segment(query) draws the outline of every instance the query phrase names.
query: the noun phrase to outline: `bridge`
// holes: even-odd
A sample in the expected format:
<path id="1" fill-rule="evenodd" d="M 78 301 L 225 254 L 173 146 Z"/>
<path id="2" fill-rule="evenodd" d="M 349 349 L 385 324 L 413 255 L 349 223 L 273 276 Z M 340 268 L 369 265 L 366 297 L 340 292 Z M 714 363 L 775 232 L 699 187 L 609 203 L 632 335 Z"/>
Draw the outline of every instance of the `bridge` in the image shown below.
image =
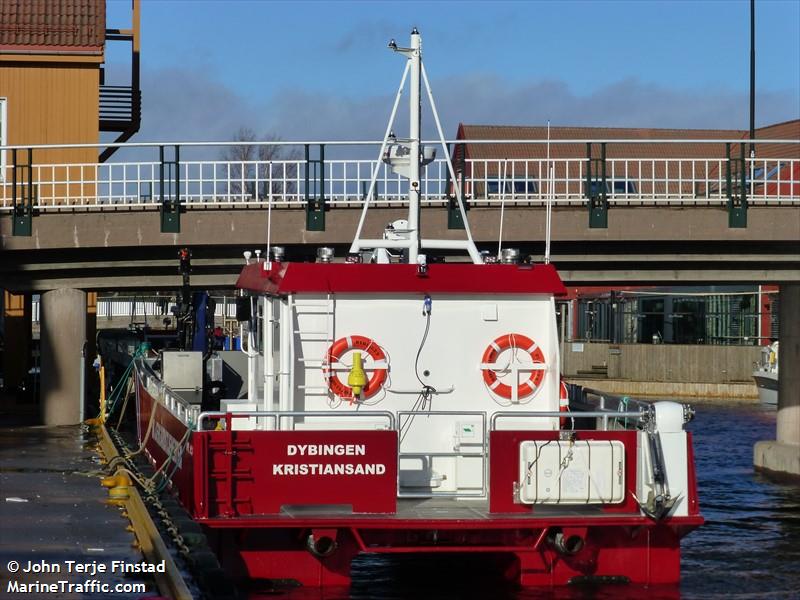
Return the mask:
<path id="1" fill-rule="evenodd" d="M 59 153 L 93 145 L 0 147 L 0 280 L 4 289 L 19 294 L 41 293 L 42 318 L 41 331 L 44 421 L 49 424 L 74 422 L 86 359 L 81 357 L 87 324 L 87 290 L 164 289 L 177 288 L 176 249 L 187 246 L 193 250 L 193 283 L 200 287 L 231 288 L 242 265 L 242 251 L 283 245 L 289 259 L 311 259 L 318 246 L 330 246 L 343 258 L 362 217 L 366 235 L 379 238 L 387 224 L 406 215 L 407 199 L 400 178 L 378 159 L 380 142 L 308 142 L 120 144 L 113 163 L 79 163 L 56 159 Z M 755 156 L 746 155 L 743 140 L 506 140 L 454 140 L 439 148 L 439 158 L 427 165 L 419 182 L 425 216 L 421 234 L 426 238 L 465 239 L 464 215 L 478 248 L 497 255 L 500 244 L 520 248 L 521 254 L 540 261 L 547 251 L 567 284 L 780 283 L 781 401 L 777 443 L 759 454 L 758 465 L 776 471 L 800 472 L 795 454 L 800 423 L 800 374 L 792 367 L 800 361 L 800 140 L 759 140 Z M 6 306 L 6 352 L 13 338 L 20 355 L 24 354 L 25 303 L 22 299 L 14 319 Z M 458 156 L 458 144 L 491 144 L 495 157 L 485 151 L 472 160 L 462 151 L 451 172 L 442 156 Z M 456 199 L 461 190 L 465 211 Z M 553 244 L 545 248 L 548 230 Z"/>
<path id="2" fill-rule="evenodd" d="M 65 288 L 95 289 L 161 289 L 179 284 L 174 267 L 176 247 L 193 247 L 196 284 L 208 287 L 231 287 L 240 268 L 242 250 L 266 247 L 269 229 L 270 244 L 286 246 L 289 258 L 313 258 L 316 245 L 332 246 L 340 257 L 346 253 L 368 197 L 365 230 L 379 237 L 386 224 L 405 215 L 407 201 L 401 178 L 375 158 L 381 142 L 312 142 L 120 144 L 117 155 L 129 158 L 107 163 L 68 163 L 52 161 L 53 155 L 92 145 L 8 147 L 0 192 L 0 242 L 3 253 L 0 275 L 6 289 L 31 292 Z M 784 282 L 800 280 L 800 140 L 759 140 L 769 157 L 745 158 L 742 140 L 551 140 L 556 158 L 547 158 L 544 140 L 469 140 L 495 149 L 496 157 L 456 161 L 451 174 L 443 157 L 428 164 L 420 183 L 425 214 L 422 236 L 463 240 L 465 233 L 454 190 L 461 188 L 471 232 L 479 247 L 496 254 L 500 239 L 536 260 L 543 258 L 548 219 L 552 238 L 551 258 L 569 284 L 660 283 Z M 456 156 L 459 140 L 437 150 Z M 643 147 L 656 148 L 659 158 L 641 156 Z M 588 146 L 587 157 L 569 150 Z M 602 160 L 592 156 L 592 147 L 601 148 Z M 519 158 L 519 145 L 531 151 Z M 37 154 L 50 160 L 39 164 Z"/>

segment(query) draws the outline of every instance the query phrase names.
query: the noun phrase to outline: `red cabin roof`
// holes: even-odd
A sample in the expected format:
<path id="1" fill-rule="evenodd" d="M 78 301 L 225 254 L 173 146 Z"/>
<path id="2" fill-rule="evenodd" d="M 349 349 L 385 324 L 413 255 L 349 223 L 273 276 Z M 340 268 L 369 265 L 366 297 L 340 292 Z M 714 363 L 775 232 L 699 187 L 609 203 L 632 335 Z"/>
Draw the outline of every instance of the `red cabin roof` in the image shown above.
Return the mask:
<path id="1" fill-rule="evenodd" d="M 430 264 L 426 275 L 419 275 L 417 266 L 412 264 L 285 263 L 272 263 L 271 271 L 265 268 L 268 263 L 260 262 L 245 266 L 238 279 L 236 287 L 253 292 L 280 295 L 295 293 L 386 293 L 409 294 L 542 294 L 564 295 L 566 290 L 555 268 L 551 264 L 521 265 L 494 264 L 488 265 L 476 265 L 468 263 Z"/>

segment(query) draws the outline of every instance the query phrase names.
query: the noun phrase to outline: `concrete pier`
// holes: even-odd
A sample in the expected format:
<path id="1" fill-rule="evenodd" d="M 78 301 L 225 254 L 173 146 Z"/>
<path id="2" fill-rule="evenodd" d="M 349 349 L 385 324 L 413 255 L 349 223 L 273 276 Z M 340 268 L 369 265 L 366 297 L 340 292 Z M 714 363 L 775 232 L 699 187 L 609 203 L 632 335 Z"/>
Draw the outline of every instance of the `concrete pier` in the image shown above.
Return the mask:
<path id="1" fill-rule="evenodd" d="M 76 289 L 58 289 L 43 293 L 41 299 L 41 412 L 43 425 L 65 425 L 80 423 L 84 417 L 83 412 L 82 382 L 84 378 L 85 361 L 83 355 L 86 340 L 87 296 L 86 292 Z"/>
<path id="2" fill-rule="evenodd" d="M 149 576 L 111 571 L 112 560 L 139 564 L 144 558 L 134 546 L 135 536 L 125 528 L 129 521 L 122 516 L 122 509 L 108 502 L 108 495 L 93 472 L 97 470 L 96 456 L 86 445 L 94 440 L 77 426 L 53 428 L 35 427 L 0 428 L 0 588 L 0 598 L 11 598 L 98 599 L 111 597 L 126 600 L 151 597 L 156 593 Z M 81 593 L 66 590 L 52 593 L 13 593 L 13 586 L 40 583 L 50 585 L 63 581 L 69 584 L 85 584 L 89 580 L 99 581 L 112 587 L 118 584 L 139 584 L 140 592 L 110 594 L 88 589 Z M 93 575 L 91 571 L 77 572 L 67 569 L 67 560 L 104 565 L 107 571 Z M 56 567 L 33 573 L 9 570 L 8 564 L 15 561 L 22 569 L 30 561 Z"/>
<path id="3" fill-rule="evenodd" d="M 776 440 L 757 442 L 754 448 L 754 464 L 756 469 L 775 474 L 800 478 L 800 285 L 796 284 L 780 285 L 780 302 L 779 309 L 780 333 L 778 407 L 776 431 Z"/>

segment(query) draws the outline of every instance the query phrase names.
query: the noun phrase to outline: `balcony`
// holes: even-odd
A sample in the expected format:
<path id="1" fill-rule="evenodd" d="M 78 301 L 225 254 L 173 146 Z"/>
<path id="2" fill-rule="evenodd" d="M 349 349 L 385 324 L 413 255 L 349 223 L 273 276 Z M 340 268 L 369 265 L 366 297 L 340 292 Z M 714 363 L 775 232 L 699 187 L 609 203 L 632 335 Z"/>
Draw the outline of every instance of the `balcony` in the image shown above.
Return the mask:
<path id="1" fill-rule="evenodd" d="M 141 123 L 141 91 L 133 86 L 122 86 L 100 85 L 99 108 L 100 132 L 125 132 L 131 130 L 138 131 Z"/>

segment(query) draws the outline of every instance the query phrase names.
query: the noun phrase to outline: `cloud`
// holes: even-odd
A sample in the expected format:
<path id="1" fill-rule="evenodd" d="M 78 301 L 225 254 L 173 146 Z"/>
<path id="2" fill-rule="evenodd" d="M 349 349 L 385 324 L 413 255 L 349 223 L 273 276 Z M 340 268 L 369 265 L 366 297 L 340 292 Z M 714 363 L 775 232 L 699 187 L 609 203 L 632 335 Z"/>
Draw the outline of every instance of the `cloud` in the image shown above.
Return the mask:
<path id="1" fill-rule="evenodd" d="M 494 74 L 473 73 L 445 78 L 431 82 L 446 137 L 455 137 L 457 123 L 523 125 L 544 124 L 548 119 L 555 125 L 677 128 L 748 128 L 748 94 L 725 89 L 674 89 L 630 79 L 612 83 L 592 93 L 580 94 L 562 81 L 534 81 L 516 84 Z M 285 139 L 380 139 L 383 135 L 394 94 L 356 98 L 296 89 L 280 91 L 271 97 L 256 101 L 246 98 L 200 71 L 170 69 L 146 72 L 143 79 L 143 126 L 136 139 L 144 141 L 170 139 L 195 140 L 228 140 L 240 126 L 247 126 L 260 133 L 270 133 Z M 756 101 L 758 126 L 800 117 L 800 101 L 795 91 L 772 91 L 758 94 Z M 399 134 L 406 130 L 407 110 L 401 106 L 397 128 Z M 432 121 L 426 114 L 424 136 L 433 137 L 435 132 Z"/>
<path id="2" fill-rule="evenodd" d="M 383 44 L 387 44 L 390 38 L 395 37 L 397 29 L 394 24 L 386 20 L 378 20 L 376 21 L 367 21 L 361 22 L 343 34 L 333 43 L 332 47 L 337 53 L 344 54 L 352 51 L 371 50 Z M 325 50 L 326 46 L 322 46 L 321 50 Z"/>
<path id="3" fill-rule="evenodd" d="M 178 139 L 183 140 L 227 140 L 242 126 L 249 126 L 259 120 L 258 109 L 234 91 L 212 79 L 202 71 L 172 68 L 144 72 L 142 81 L 143 103 L 143 119 L 139 138 L 146 140 Z"/>

